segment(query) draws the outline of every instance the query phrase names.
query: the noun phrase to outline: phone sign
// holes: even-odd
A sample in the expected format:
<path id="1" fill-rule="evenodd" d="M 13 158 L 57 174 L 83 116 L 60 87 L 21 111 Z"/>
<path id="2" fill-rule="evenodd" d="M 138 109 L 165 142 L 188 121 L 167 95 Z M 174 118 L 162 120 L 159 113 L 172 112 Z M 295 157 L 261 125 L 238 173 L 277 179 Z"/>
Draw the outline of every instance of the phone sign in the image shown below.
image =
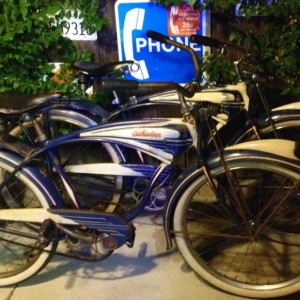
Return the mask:
<path id="1" fill-rule="evenodd" d="M 117 33 L 119 58 L 121 60 L 133 60 L 139 66 L 126 75 L 126 78 L 142 81 L 171 81 L 179 83 L 184 83 L 194 78 L 195 72 L 190 54 L 173 46 L 160 43 L 146 36 L 147 30 L 153 30 L 168 36 L 177 41 L 185 44 L 193 48 L 196 52 L 198 56 L 202 56 L 207 49 L 201 45 L 194 44 L 190 42 L 190 34 L 210 35 L 210 22 L 209 13 L 206 11 L 193 10 L 191 6 L 187 3 L 183 3 L 178 6 L 170 6 L 167 8 L 149 0 L 118 0 L 115 5 L 115 9 Z"/>

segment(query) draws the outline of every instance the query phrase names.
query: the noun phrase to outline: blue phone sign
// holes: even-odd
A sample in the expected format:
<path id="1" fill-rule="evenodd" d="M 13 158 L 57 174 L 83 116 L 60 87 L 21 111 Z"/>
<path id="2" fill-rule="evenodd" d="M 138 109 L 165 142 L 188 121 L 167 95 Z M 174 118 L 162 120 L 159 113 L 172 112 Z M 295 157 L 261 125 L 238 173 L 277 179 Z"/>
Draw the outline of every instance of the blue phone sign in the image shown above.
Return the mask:
<path id="1" fill-rule="evenodd" d="M 183 4 L 166 8 L 148 0 L 118 0 L 115 6 L 115 10 L 117 31 L 119 58 L 121 60 L 134 60 L 139 67 L 132 71 L 125 78 L 143 81 L 171 81 L 179 83 L 184 83 L 190 80 L 195 76 L 194 69 L 190 55 L 186 52 L 172 46 L 161 43 L 146 37 L 147 30 L 154 30 L 170 37 L 175 40 L 190 46 L 196 51 L 197 55 L 202 56 L 207 49 L 200 45 L 194 44 L 190 42 L 190 34 L 210 35 L 210 24 L 209 13 L 206 11 L 201 12 L 194 10 L 187 4 Z"/>

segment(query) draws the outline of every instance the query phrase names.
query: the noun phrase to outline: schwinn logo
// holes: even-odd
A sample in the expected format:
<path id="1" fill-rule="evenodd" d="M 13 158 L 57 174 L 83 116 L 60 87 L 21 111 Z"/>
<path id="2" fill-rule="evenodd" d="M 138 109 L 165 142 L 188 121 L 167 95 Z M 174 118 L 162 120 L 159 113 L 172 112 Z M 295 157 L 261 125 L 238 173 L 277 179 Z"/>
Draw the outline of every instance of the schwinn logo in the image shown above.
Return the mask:
<path id="1" fill-rule="evenodd" d="M 161 137 L 161 133 L 158 133 L 154 131 L 140 130 L 135 130 L 132 134 L 132 136 L 137 137 L 146 137 L 155 138 L 159 138 Z"/>

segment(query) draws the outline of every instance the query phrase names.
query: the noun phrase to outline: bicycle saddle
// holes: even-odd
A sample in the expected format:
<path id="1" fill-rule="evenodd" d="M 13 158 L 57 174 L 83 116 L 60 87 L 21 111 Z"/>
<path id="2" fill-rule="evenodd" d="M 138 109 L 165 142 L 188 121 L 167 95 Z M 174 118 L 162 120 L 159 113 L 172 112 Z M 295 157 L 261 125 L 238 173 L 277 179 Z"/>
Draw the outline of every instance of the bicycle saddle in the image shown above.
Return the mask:
<path id="1" fill-rule="evenodd" d="M 74 68 L 80 71 L 88 73 L 89 75 L 104 76 L 109 74 L 117 70 L 119 70 L 129 66 L 130 65 L 134 63 L 133 61 L 121 61 L 109 63 L 102 65 L 92 62 L 79 61 L 74 63 Z"/>
<path id="2" fill-rule="evenodd" d="M 47 94 L 29 95 L 20 93 L 10 92 L 0 93 L 0 114 L 8 115 L 13 114 L 21 114 L 35 108 L 43 105 L 50 101 L 61 98 L 61 95 L 57 93 L 55 94 L 51 93 Z"/>

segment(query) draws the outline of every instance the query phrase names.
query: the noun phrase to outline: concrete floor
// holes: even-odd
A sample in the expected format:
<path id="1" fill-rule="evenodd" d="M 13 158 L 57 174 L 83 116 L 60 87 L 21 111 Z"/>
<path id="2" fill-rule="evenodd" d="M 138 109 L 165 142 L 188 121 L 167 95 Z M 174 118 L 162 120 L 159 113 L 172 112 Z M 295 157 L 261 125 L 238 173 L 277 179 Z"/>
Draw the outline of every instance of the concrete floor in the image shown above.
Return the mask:
<path id="1" fill-rule="evenodd" d="M 139 217 L 135 222 L 137 228 L 135 246 L 131 248 L 123 247 L 117 250 L 106 260 L 99 262 L 85 262 L 67 258 L 56 255 L 44 270 L 33 278 L 14 287 L 0 288 L 0 300 L 122 300 L 183 300 L 187 299 L 192 300 L 196 299 L 207 300 L 225 300 L 248 299 L 229 295 L 210 286 L 192 272 L 176 250 L 167 253 L 160 217 L 151 216 Z M 300 299 L 300 292 L 295 295 L 277 299 L 293 300 Z"/>

